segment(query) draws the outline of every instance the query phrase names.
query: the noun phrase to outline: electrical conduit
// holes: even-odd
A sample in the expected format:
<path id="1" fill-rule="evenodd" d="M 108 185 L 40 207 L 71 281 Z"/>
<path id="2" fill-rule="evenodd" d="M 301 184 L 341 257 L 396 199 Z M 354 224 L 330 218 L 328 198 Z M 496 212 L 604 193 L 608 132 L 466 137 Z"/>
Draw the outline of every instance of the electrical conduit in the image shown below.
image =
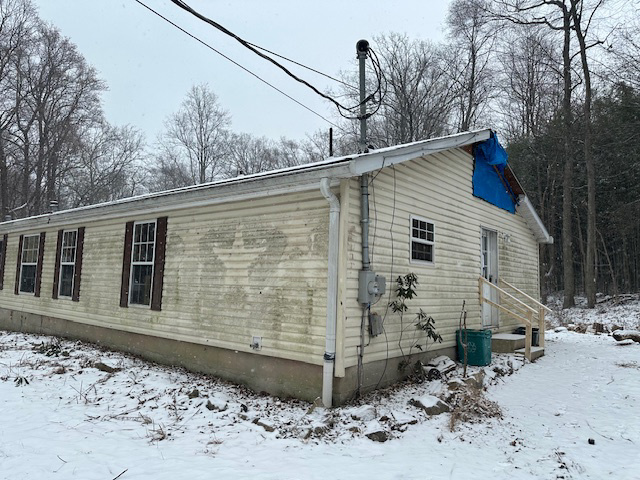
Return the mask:
<path id="1" fill-rule="evenodd" d="M 323 178 L 320 183 L 320 191 L 329 203 L 329 235 L 328 258 L 327 295 L 326 328 L 326 334 L 323 372 L 322 401 L 325 407 L 330 408 L 332 404 L 334 369 L 336 345 L 337 305 L 338 279 L 339 222 L 340 210 L 340 200 L 330 191 L 330 178 Z"/>

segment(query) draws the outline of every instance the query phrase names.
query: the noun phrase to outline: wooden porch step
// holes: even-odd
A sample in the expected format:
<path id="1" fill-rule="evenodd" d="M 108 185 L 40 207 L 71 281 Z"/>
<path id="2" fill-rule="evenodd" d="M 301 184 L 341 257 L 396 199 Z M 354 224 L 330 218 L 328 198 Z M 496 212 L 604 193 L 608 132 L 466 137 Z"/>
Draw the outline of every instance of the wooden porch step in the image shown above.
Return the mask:
<path id="1" fill-rule="evenodd" d="M 531 349 L 531 361 L 534 361 L 544 355 L 544 349 L 545 348 L 541 347 L 532 346 Z M 520 348 L 516 350 L 515 349 L 515 354 L 518 355 L 525 355 L 525 348 Z"/>
<path id="2" fill-rule="evenodd" d="M 497 353 L 513 353 L 517 350 L 525 347 L 525 335 L 506 333 L 499 333 L 492 336 L 491 343 L 491 351 Z"/>

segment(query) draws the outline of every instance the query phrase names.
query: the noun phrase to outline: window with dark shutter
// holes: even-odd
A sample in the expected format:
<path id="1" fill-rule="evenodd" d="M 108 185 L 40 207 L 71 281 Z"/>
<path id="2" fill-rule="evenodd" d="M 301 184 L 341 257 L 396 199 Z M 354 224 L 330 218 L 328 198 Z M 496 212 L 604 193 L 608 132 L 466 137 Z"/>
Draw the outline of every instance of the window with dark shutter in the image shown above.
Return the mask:
<path id="1" fill-rule="evenodd" d="M 16 278 L 16 293 L 23 293 L 32 294 L 37 297 L 40 296 L 40 290 L 45 239 L 45 231 L 37 235 L 21 235 L 19 244 L 18 263 Z"/>
<path id="2" fill-rule="evenodd" d="M 51 296 L 55 299 L 60 297 L 67 298 L 78 301 L 80 275 L 79 274 L 79 267 L 81 267 L 81 256 L 80 237 L 83 237 L 84 227 L 78 229 L 68 230 L 59 230 L 56 249 L 56 262 L 54 272 L 53 292 Z"/>
<path id="3" fill-rule="evenodd" d="M 18 277 L 19 293 L 35 293 L 38 260 L 39 240 L 39 235 L 29 235 L 22 238 L 22 247 Z"/>
<path id="4" fill-rule="evenodd" d="M 123 259 L 123 266 L 121 296 L 120 306 L 138 305 L 149 306 L 153 310 L 161 310 L 167 227 L 167 217 L 161 217 L 154 221 L 136 222 L 128 222 L 125 232 L 125 249 Z"/>

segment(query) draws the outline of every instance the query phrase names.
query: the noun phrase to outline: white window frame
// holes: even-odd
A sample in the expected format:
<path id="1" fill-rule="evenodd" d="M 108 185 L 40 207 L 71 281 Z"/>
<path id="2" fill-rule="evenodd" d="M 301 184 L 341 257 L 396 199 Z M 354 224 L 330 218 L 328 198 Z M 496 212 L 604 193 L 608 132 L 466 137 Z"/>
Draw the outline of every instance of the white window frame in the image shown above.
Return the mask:
<path id="1" fill-rule="evenodd" d="M 435 265 L 435 247 L 436 241 L 435 234 L 436 226 L 435 222 L 423 217 L 415 215 L 410 215 L 409 236 L 409 259 L 411 264 L 430 266 Z M 414 220 L 424 222 L 428 225 L 432 225 L 433 229 L 433 240 L 431 241 L 419 238 L 413 236 L 413 224 Z M 432 245 L 432 260 L 428 261 L 416 259 L 413 258 L 413 244 L 414 242 L 426 245 Z M 427 227 L 427 232 L 429 232 Z"/>
<path id="2" fill-rule="evenodd" d="M 36 270 L 34 280 L 36 283 L 38 274 L 37 271 L 40 243 L 40 234 L 35 234 L 31 235 L 24 235 L 23 238 L 21 257 L 20 275 L 19 286 L 18 290 L 19 294 L 30 295 L 35 295 L 35 283 L 34 284 L 34 292 L 22 291 L 22 285 L 24 266 L 34 266 Z M 35 262 L 25 262 L 24 259 L 26 248 L 25 248 L 28 238 L 36 238 Z"/>
<path id="3" fill-rule="evenodd" d="M 144 308 L 150 308 L 152 303 L 153 291 L 153 281 L 156 250 L 157 234 L 157 219 L 134 222 L 132 234 L 131 247 L 131 257 L 129 277 L 128 305 L 133 307 Z M 134 253 L 136 244 L 135 237 L 136 227 L 139 225 L 143 225 L 147 224 L 154 224 L 153 251 L 152 261 L 134 261 Z M 144 266 L 147 265 L 151 265 L 151 287 L 148 304 L 138 303 L 132 303 L 133 292 L 134 284 L 133 280 L 134 266 Z M 144 244 L 148 245 L 150 242 L 136 242 L 139 244 Z"/>
<path id="4" fill-rule="evenodd" d="M 73 297 L 73 293 L 75 281 L 75 264 L 77 259 L 78 229 L 72 229 L 70 230 L 64 230 L 60 253 L 60 268 L 58 282 L 58 297 L 61 298 L 70 299 Z M 67 266 L 71 265 L 73 268 L 73 272 L 71 288 L 71 293 L 69 296 L 61 294 L 62 285 L 62 281 L 63 265 Z M 64 262 L 65 234 L 75 232 L 75 243 L 73 246 L 73 262 Z M 67 248 L 71 248 L 68 245 Z"/>

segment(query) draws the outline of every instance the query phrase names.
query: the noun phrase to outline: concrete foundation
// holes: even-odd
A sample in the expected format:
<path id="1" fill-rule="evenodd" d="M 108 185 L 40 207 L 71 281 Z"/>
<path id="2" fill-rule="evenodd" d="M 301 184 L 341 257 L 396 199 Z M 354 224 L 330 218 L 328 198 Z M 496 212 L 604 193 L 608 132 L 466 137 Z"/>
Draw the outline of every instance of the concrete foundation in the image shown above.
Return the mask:
<path id="1" fill-rule="evenodd" d="M 0 309 L 0 329 L 57 336 L 85 341 L 116 350 L 127 352 L 161 364 L 179 366 L 195 372 L 213 375 L 222 379 L 245 385 L 257 392 L 263 391 L 275 396 L 297 398 L 312 402 L 322 395 L 322 366 L 267 356 L 122 331 L 79 323 L 63 319 L 36 314 Z M 364 364 L 362 394 L 396 383 L 407 375 L 418 360 L 425 362 L 430 358 L 439 355 L 455 356 L 455 347 L 431 351 L 411 356 L 412 365 L 403 370 L 398 369 L 402 358 L 393 358 Z M 343 378 L 334 378 L 333 404 L 340 405 L 355 399 L 358 383 L 358 370 L 356 366 L 347 368 Z"/>

